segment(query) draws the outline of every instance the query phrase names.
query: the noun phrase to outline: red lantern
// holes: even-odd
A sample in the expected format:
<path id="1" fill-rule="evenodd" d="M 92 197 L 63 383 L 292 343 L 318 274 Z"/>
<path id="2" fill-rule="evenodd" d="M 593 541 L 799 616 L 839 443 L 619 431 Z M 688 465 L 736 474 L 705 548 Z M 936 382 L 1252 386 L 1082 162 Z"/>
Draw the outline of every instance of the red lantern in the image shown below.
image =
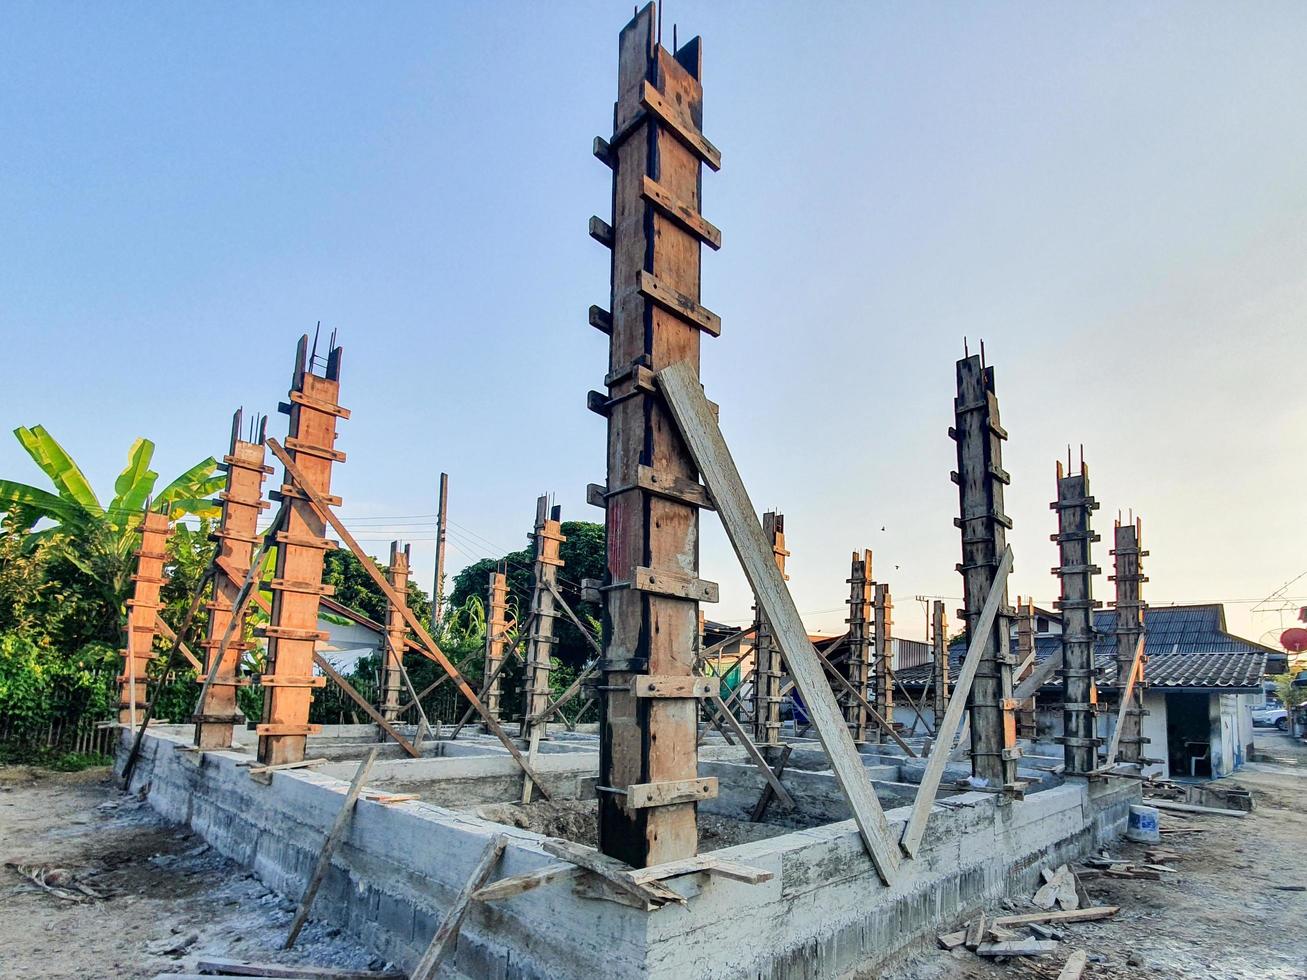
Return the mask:
<path id="1" fill-rule="evenodd" d="M 1307 629 L 1299 628 L 1291 628 L 1284 631 L 1280 637 L 1280 643 L 1285 650 L 1295 653 L 1301 653 L 1307 650 Z"/>

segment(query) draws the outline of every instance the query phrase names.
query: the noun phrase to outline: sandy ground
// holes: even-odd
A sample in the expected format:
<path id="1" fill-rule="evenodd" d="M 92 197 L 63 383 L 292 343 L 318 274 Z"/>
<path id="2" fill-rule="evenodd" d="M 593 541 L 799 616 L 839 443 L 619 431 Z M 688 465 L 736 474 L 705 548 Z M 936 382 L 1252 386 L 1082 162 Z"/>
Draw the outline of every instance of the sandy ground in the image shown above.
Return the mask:
<path id="1" fill-rule="evenodd" d="M 160 820 L 141 800 L 120 794 L 104 768 L 76 774 L 51 773 L 19 767 L 0 767 L 0 888 L 0 976 L 81 980 L 151 978 L 162 972 L 186 972 L 200 955 L 256 961 L 374 969 L 385 965 L 336 930 L 310 920 L 293 951 L 280 951 L 295 906 L 269 891 L 244 870 L 221 857 L 187 831 Z M 58 898 L 22 877 L 12 864 L 55 866 L 69 871 L 104 899 L 72 902 Z"/>
<path id="2" fill-rule="evenodd" d="M 995 965 L 963 949 L 951 952 L 935 949 L 918 953 L 879 973 L 880 980 L 935 980 L 939 978 L 1055 977 L 1070 953 L 1079 947 L 1102 960 L 1090 963 L 1084 978 L 1261 978 L 1265 980 L 1304 980 L 1307 976 L 1307 892 L 1276 890 L 1274 886 L 1307 886 L 1307 748 L 1278 735 L 1257 736 L 1258 750 L 1277 757 L 1274 763 L 1254 763 L 1223 782 L 1244 787 L 1253 794 L 1255 811 L 1244 819 L 1210 816 L 1181 817 L 1163 812 L 1161 826 L 1196 828 L 1202 832 L 1164 835 L 1161 845 L 1182 855 L 1168 864 L 1180 872 L 1157 881 L 1098 878 L 1084 882 L 1094 904 L 1121 906 L 1121 912 L 1109 920 L 1066 926 L 1058 954 L 1038 961 L 1014 960 Z M 1109 848 L 1113 857 L 1143 861 L 1144 846 L 1122 841 Z M 1034 911 L 1033 906 L 1013 901 L 1011 909 L 996 907 L 988 911 L 995 915 Z"/>
<path id="3" fill-rule="evenodd" d="M 69 775 L 0 766 L 0 976 L 48 978 L 143 978 L 191 969 L 200 956 L 378 970 L 385 965 L 331 927 L 311 921 L 293 952 L 280 951 L 294 907 L 182 829 L 162 822 L 140 800 L 120 794 L 104 769 Z M 1307 886 L 1307 747 L 1273 733 L 1258 737 L 1258 751 L 1274 761 L 1253 763 L 1229 781 L 1252 791 L 1256 808 L 1248 818 L 1163 816 L 1163 827 L 1195 827 L 1199 833 L 1168 835 L 1160 845 L 1180 853 L 1176 873 L 1156 882 L 1098 878 L 1085 882 L 1094 903 L 1120 905 L 1122 912 L 1108 921 L 1066 926 L 1058 954 L 1040 961 L 987 962 L 966 951 L 920 950 L 874 975 L 884 980 L 941 980 L 945 978 L 1054 977 L 1071 951 L 1082 947 L 1094 956 L 1085 978 L 1307 978 L 1307 892 L 1275 890 L 1275 885 Z M 75 903 L 59 899 L 24 879 L 11 864 L 65 867 L 104 898 Z M 552 815 L 577 833 L 592 821 L 593 806 L 585 813 Z M 1120 841 L 1110 849 L 1114 857 L 1143 860 L 1143 846 Z M 1029 904 L 1018 901 L 990 913 L 1030 911 Z"/>

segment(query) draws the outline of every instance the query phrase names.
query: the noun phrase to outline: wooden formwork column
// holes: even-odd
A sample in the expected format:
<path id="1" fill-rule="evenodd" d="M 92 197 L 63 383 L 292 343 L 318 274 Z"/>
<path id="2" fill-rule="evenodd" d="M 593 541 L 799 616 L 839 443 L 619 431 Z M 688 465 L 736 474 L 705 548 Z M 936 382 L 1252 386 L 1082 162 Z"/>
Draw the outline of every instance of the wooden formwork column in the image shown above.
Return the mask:
<path id="1" fill-rule="evenodd" d="M 852 552 L 850 577 L 847 581 L 850 587 L 848 627 L 846 676 L 855 690 L 864 697 L 868 694 L 871 674 L 872 642 L 869 624 L 872 602 L 872 551 L 868 549 L 861 554 L 856 551 Z M 846 724 L 855 743 L 862 744 L 868 740 L 870 719 L 863 704 L 848 691 L 841 691 L 840 696 Z M 880 726 L 872 726 L 878 731 Z"/>
<path id="2" fill-rule="evenodd" d="M 894 699 L 894 674 L 892 640 L 892 599 L 889 587 L 886 583 L 876 583 L 874 588 L 873 611 L 873 654 L 875 697 L 874 705 L 877 711 L 889 724 L 893 725 Z M 876 742 L 883 742 L 886 737 L 884 730 L 877 726 L 873 737 Z"/>
<path id="3" fill-rule="evenodd" d="M 963 577 L 965 608 L 959 612 L 968 625 L 968 634 L 977 621 L 994 582 L 997 568 L 1006 548 L 1006 532 L 1013 525 L 1003 509 L 1004 488 L 1011 480 L 1002 467 L 1002 442 L 1008 437 L 1000 422 L 992 367 L 986 367 L 976 354 L 956 362 L 955 426 L 949 432 L 957 444 L 958 470 L 952 476 L 959 489 L 960 517 L 954 521 L 961 532 L 963 561 L 956 567 Z M 973 773 L 993 786 L 1015 791 L 1018 751 L 1012 697 L 1012 657 L 1009 651 L 1011 612 L 1004 583 L 999 609 L 983 648 L 970 693 L 970 730 Z"/>
<path id="4" fill-rule="evenodd" d="M 1029 600 L 1024 601 L 1018 595 L 1017 608 L 1017 652 L 1018 670 L 1014 681 L 1018 684 L 1033 673 L 1035 662 L 1035 615 L 1033 602 Z M 1017 727 L 1018 737 L 1033 740 L 1036 736 L 1036 700 L 1033 694 L 1028 698 L 1020 701 L 1017 708 Z"/>
<path id="5" fill-rule="evenodd" d="M 1114 530 L 1114 555 L 1115 617 L 1118 704 L 1127 682 L 1127 677 L 1140 636 L 1145 632 L 1144 611 L 1147 607 L 1142 597 L 1142 583 L 1149 581 L 1143 573 L 1143 559 L 1149 552 L 1142 550 L 1142 522 L 1137 518 L 1134 523 L 1123 524 L 1117 519 Z M 1142 746 L 1151 740 L 1142 735 L 1142 717 L 1146 712 L 1143 706 L 1147 659 L 1141 652 L 1138 673 L 1131 698 L 1122 717 L 1122 731 L 1119 739 L 1118 760 L 1125 762 L 1139 762 L 1143 760 Z"/>
<path id="6" fill-rule="evenodd" d="M 780 647 L 759 607 L 755 607 L 754 636 L 754 649 L 755 655 L 753 728 L 755 741 L 760 744 L 779 745 L 781 740 L 781 685 L 784 669 Z M 783 578 L 788 579 L 784 569 L 789 552 L 785 548 L 783 515 L 768 511 L 763 518 L 763 528 L 766 539 L 770 541 L 777 566 Z"/>
<path id="7" fill-rule="evenodd" d="M 530 631 L 528 639 L 521 737 L 530 741 L 533 748 L 546 731 L 548 720 L 539 718 L 549 705 L 551 659 L 557 639 L 554 634 L 554 623 L 560 614 L 555 597 L 558 570 L 563 564 L 560 554 L 561 543 L 567 539 L 561 534 L 560 507 L 554 506 L 551 510 L 546 495 L 538 498 L 533 536 L 535 552 Z"/>
<path id="8" fill-rule="evenodd" d="M 1099 505 L 1090 494 L 1087 468 L 1082 460 L 1079 474 L 1066 475 L 1060 461 L 1057 465 L 1057 499 L 1049 506 L 1058 513 L 1058 533 L 1050 537 L 1059 545 L 1060 565 L 1052 570 L 1061 581 L 1061 598 L 1055 603 L 1063 614 L 1063 664 L 1060 672 L 1063 683 L 1063 734 L 1065 775 L 1088 776 L 1097 766 L 1097 747 L 1101 742 L 1095 731 L 1093 664 L 1095 637 L 1092 625 L 1092 610 L 1102 604 L 1092 599 L 1092 576 L 1101 570 L 1092 564 L 1091 545 L 1100 539 L 1091 529 L 1091 514 Z"/>
<path id="9" fill-rule="evenodd" d="M 947 633 L 947 620 L 944 601 L 940 600 L 933 600 L 931 610 L 932 684 L 934 727 L 938 727 L 948 707 L 950 678 Z"/>
<path id="10" fill-rule="evenodd" d="M 258 759 L 265 764 L 274 765 L 303 760 L 307 736 L 322 728 L 308 723 L 313 688 L 325 685 L 325 678 L 313 676 L 315 644 L 327 640 L 329 633 L 317 629 L 320 598 L 334 590 L 322 584 L 323 555 L 331 545 L 325 538 L 325 523 L 302 490 L 288 477 L 278 492 L 269 496 L 289 503 L 283 529 L 276 534 L 277 558 L 274 577 L 269 584 L 273 594 L 270 622 L 262 633 L 268 640 L 266 669 L 260 681 L 264 689 L 263 717 L 256 729 L 259 736 Z M 349 415 L 338 403 L 342 348 L 333 346 L 327 357 L 324 375 L 316 375 L 305 335 L 299 342 L 288 403 L 278 407 L 289 416 L 288 435 L 283 444 L 306 481 L 332 507 L 340 507 L 341 499 L 330 494 L 331 469 L 335 462 L 343 462 L 346 454 L 334 449 L 337 421 Z"/>
<path id="11" fill-rule="evenodd" d="M 140 723 L 147 699 L 147 674 L 150 661 L 154 659 L 153 642 L 156 632 L 155 620 L 161 607 L 160 589 L 168 580 L 163 576 L 167 541 L 172 532 L 167 514 L 147 510 L 137 531 L 141 536 L 141 542 L 136 554 L 136 572 L 132 575 L 133 595 L 126 602 L 128 609 L 125 647 L 122 652 L 122 673 L 119 677 L 119 723 L 135 726 Z"/>
<path id="12" fill-rule="evenodd" d="M 406 645 L 407 626 L 402 609 L 388 598 L 386 612 L 383 670 L 382 674 L 381 713 L 386 721 L 393 722 L 397 719 L 404 670 L 402 663 Z M 410 568 L 410 550 L 408 546 L 400 549 L 398 540 L 391 542 L 387 579 L 397 595 L 402 598 L 407 597 Z"/>
<path id="13" fill-rule="evenodd" d="M 204 642 L 204 674 L 196 679 L 203 684 L 232 619 L 234 605 L 250 566 L 253 554 L 260 541 L 257 526 L 260 513 L 271 506 L 263 497 L 263 482 L 274 469 L 266 464 L 263 429 L 267 419 L 258 424 L 257 442 L 240 439 L 243 412 L 235 412 L 229 449 L 221 464 L 226 471 L 226 485 L 220 496 L 222 510 L 219 527 L 210 537 L 219 544 L 212 597 L 206 607 L 209 612 Z M 236 694 L 241 681 L 238 675 L 242 655 L 251 645 L 245 638 L 245 622 L 234 629 L 213 678 L 206 704 L 196 703 L 194 745 L 210 750 L 232 746 L 234 724 L 245 719 L 238 709 Z"/>
<path id="14" fill-rule="evenodd" d="M 488 713 L 498 722 L 501 715 L 501 687 L 498 669 L 505 652 L 507 621 L 507 600 L 508 588 L 506 574 L 501 571 L 489 572 L 486 624 L 486 631 L 482 699 Z"/>
<path id="15" fill-rule="evenodd" d="M 699 508 L 711 505 L 675 423 L 655 390 L 652 373 L 679 362 L 698 372 L 701 334 L 720 334 L 720 319 L 699 304 L 701 243 L 717 248 L 721 234 L 700 215 L 701 164 L 718 169 L 721 156 L 703 136 L 700 43 L 696 37 L 672 53 L 657 43 L 655 6 L 650 3 L 621 31 L 613 137 L 595 142 L 595 155 L 613 169 L 612 220 L 591 219 L 591 234 L 612 250 L 610 311 L 592 307 L 589 322 L 611 336 L 607 395 L 591 392 L 590 406 L 608 417 L 607 478 L 602 497 L 606 508 L 607 554 L 600 760 L 599 845 L 603 852 L 639 867 L 694 855 L 697 849 L 696 799 L 704 797 L 697 772 L 696 724 L 698 691 L 692 684 L 699 601 L 716 601 L 716 586 L 699 579 Z M 646 675 L 685 682 L 680 686 L 639 682 Z"/>

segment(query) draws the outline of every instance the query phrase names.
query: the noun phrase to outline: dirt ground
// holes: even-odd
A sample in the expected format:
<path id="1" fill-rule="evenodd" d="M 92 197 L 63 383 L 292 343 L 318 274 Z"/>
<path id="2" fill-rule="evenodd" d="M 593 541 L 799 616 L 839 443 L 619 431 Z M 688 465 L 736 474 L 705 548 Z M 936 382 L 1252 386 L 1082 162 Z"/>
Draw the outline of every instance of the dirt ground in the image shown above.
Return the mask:
<path id="1" fill-rule="evenodd" d="M 1122 907 L 1113 919 L 1060 927 L 1065 936 L 1056 956 L 991 963 L 964 949 L 922 951 L 879 973 L 880 980 L 942 980 L 946 978 L 1055 978 L 1071 952 L 1082 947 L 1092 956 L 1085 979 L 1143 977 L 1284 980 L 1307 979 L 1307 891 L 1281 891 L 1274 886 L 1307 886 L 1307 749 L 1282 736 L 1257 736 L 1258 750 L 1276 758 L 1275 762 L 1251 764 L 1224 782 L 1251 790 L 1255 811 L 1243 819 L 1203 815 L 1187 819 L 1163 812 L 1162 828 L 1194 828 L 1196 833 L 1164 834 L 1161 845 L 1182 855 L 1168 864 L 1179 872 L 1154 881 L 1099 877 L 1084 882 L 1093 903 Z M 1142 861 L 1145 846 L 1120 840 L 1109 849 L 1112 857 Z M 1031 904 L 1015 902 L 988 910 L 993 916 L 1035 911 Z"/>
<path id="2" fill-rule="evenodd" d="M 240 868 L 220 856 L 189 832 L 160 820 L 147 805 L 118 791 L 105 768 L 69 775 L 19 767 L 0 767 L 0 934 L 0 976 L 78 980 L 134 980 L 192 968 L 199 956 L 362 969 L 384 967 L 382 962 L 335 930 L 310 920 L 293 951 L 280 951 L 295 908 Z M 24 877 L 13 865 L 58 867 L 104 898 L 75 902 L 56 897 Z M 64 874 L 55 878 L 68 893 L 77 891 Z"/>
<path id="3" fill-rule="evenodd" d="M 381 970 L 385 965 L 334 929 L 311 920 L 293 951 L 280 951 L 294 907 L 181 828 L 164 823 L 140 800 L 120 794 L 104 769 L 71 775 L 0 766 L 0 976 L 137 980 L 192 969 L 199 956 Z M 874 975 L 882 980 L 949 980 L 953 978 L 1054 977 L 1070 952 L 1081 947 L 1094 956 L 1084 978 L 1307 978 L 1307 891 L 1277 891 L 1275 886 L 1307 886 L 1307 749 L 1281 736 L 1258 736 L 1259 760 L 1228 781 L 1252 791 L 1256 809 L 1246 818 L 1163 815 L 1163 827 L 1192 827 L 1197 833 L 1165 835 L 1162 846 L 1178 852 L 1177 873 L 1155 882 L 1097 878 L 1085 882 L 1094 903 L 1121 905 L 1121 913 L 1105 921 L 1066 926 L 1057 956 L 1038 961 L 987 962 L 967 951 L 920 950 Z M 61 867 L 103 898 L 67 902 L 32 884 L 12 864 Z M 593 829 L 593 804 L 584 812 L 524 816 L 509 804 L 496 818 L 507 824 L 549 818 L 559 825 L 538 828 L 577 840 Z M 738 820 L 718 828 L 710 821 L 703 827 L 705 849 L 738 842 Z M 1143 860 L 1143 846 L 1121 841 L 1109 848 L 1114 857 Z M 988 910 L 994 915 L 1031 910 L 1028 902 Z M 768 836 L 777 828 L 754 825 L 753 833 Z"/>

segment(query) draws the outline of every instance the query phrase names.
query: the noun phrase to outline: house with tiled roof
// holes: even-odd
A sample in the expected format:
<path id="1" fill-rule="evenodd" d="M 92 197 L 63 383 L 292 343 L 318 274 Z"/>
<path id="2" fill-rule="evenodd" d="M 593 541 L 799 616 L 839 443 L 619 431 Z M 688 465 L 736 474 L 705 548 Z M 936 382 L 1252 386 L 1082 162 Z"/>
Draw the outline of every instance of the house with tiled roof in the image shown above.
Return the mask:
<path id="1" fill-rule="evenodd" d="M 1144 757 L 1156 760 L 1146 771 L 1167 776 L 1214 777 L 1225 775 L 1240 767 L 1252 750 L 1251 707 L 1263 700 L 1263 679 L 1286 669 L 1286 655 L 1280 651 L 1229 633 L 1221 604 L 1152 607 L 1145 610 L 1145 678 Z M 1115 700 L 1116 616 L 1111 609 L 1094 612 L 1094 662 L 1098 691 L 1107 703 Z M 1061 735 L 1061 684 L 1056 672 L 1036 695 L 1036 751 L 1056 755 L 1062 751 L 1055 739 Z M 1061 615 L 1037 609 L 1035 660 L 1040 663 L 1061 650 Z M 929 679 L 929 665 L 900 671 L 899 679 L 909 691 L 921 691 Z M 1115 723 L 1115 715 L 1105 710 L 1098 715 L 1099 733 L 1106 743 Z M 960 639 L 950 646 L 950 658 L 955 672 L 966 650 Z"/>

